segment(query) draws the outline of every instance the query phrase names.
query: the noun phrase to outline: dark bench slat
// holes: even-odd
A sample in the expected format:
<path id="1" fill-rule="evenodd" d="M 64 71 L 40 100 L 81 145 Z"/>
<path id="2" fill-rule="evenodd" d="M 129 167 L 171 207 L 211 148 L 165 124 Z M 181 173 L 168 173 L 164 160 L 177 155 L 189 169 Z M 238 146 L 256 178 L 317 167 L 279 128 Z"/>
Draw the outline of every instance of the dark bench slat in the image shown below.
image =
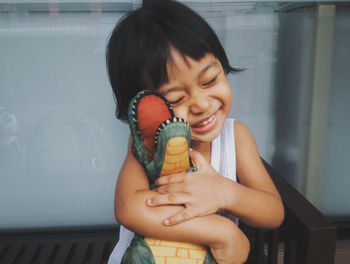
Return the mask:
<path id="1" fill-rule="evenodd" d="M 79 241 L 79 243 L 76 243 L 77 246 L 73 256 L 72 261 L 71 263 L 76 264 L 81 264 L 85 263 L 85 256 L 86 256 L 89 243 L 86 241 Z"/>
<path id="2" fill-rule="evenodd" d="M 117 241 L 107 241 L 104 246 L 102 261 L 102 264 L 106 264 L 108 261 L 108 259 Z"/>
<path id="3" fill-rule="evenodd" d="M 104 250 L 105 244 L 105 240 L 98 240 L 94 245 L 94 246 L 90 260 L 90 263 L 102 263 L 103 252 Z"/>
<path id="4" fill-rule="evenodd" d="M 2 257 L 0 261 L 0 263 L 9 264 L 13 263 L 17 256 L 21 251 L 22 247 L 22 245 L 16 244 L 8 245 L 5 249 L 3 253 Z"/>
<path id="5" fill-rule="evenodd" d="M 284 257 L 284 264 L 293 264 L 297 263 L 296 259 L 297 255 L 297 241 L 292 237 L 288 237 L 285 242 Z"/>
<path id="6" fill-rule="evenodd" d="M 61 243 L 55 243 L 54 247 L 53 248 L 51 253 L 47 262 L 48 264 L 52 264 L 56 258 L 59 251 L 61 247 Z"/>
<path id="7" fill-rule="evenodd" d="M 36 248 L 36 249 L 33 256 L 32 257 L 29 262 L 29 264 L 33 264 L 37 262 L 38 258 L 39 258 L 42 251 L 44 247 L 44 244 L 43 246 L 41 242 Z"/>
<path id="8" fill-rule="evenodd" d="M 64 243 L 61 242 L 59 245 L 60 245 L 59 249 L 57 253 L 52 259 L 52 263 L 55 264 L 61 264 L 66 263 L 66 260 L 68 256 L 70 250 L 72 246 L 72 243 L 69 241 L 68 241 Z"/>
<path id="9" fill-rule="evenodd" d="M 13 261 L 12 263 L 14 263 L 14 264 L 19 262 L 23 255 L 26 250 L 27 246 L 23 245 L 22 245 L 18 253 L 17 253 L 16 257 Z"/>
<path id="10" fill-rule="evenodd" d="M 4 243 L 1 243 L 0 246 L 0 263 L 2 263 L 2 261 L 5 256 L 9 250 L 10 248 L 10 246 Z"/>
<path id="11" fill-rule="evenodd" d="M 47 264 L 50 257 L 53 251 L 55 245 L 51 242 L 51 243 L 43 245 L 42 249 L 39 256 L 38 257 L 35 263 L 38 264 Z"/>
<path id="12" fill-rule="evenodd" d="M 30 244 L 26 244 L 24 247 L 25 249 L 24 251 L 16 261 L 16 263 L 21 264 L 28 263 L 29 260 L 31 260 L 35 253 L 39 245 L 34 243 Z"/>
<path id="13" fill-rule="evenodd" d="M 35 231 L 5 232 L 0 233 L 0 264 L 9 264 L 13 263 L 20 264 L 38 264 L 42 263 L 55 264 L 64 264 L 68 263 L 77 264 L 81 263 L 88 264 L 106 264 L 108 260 L 109 256 L 115 245 L 119 236 L 117 227 L 109 229 L 101 229 L 95 228 L 79 230 Z"/>
<path id="14" fill-rule="evenodd" d="M 278 262 L 278 253 L 279 235 L 279 230 L 273 230 L 269 232 L 268 245 L 268 255 L 267 264 L 277 264 Z"/>

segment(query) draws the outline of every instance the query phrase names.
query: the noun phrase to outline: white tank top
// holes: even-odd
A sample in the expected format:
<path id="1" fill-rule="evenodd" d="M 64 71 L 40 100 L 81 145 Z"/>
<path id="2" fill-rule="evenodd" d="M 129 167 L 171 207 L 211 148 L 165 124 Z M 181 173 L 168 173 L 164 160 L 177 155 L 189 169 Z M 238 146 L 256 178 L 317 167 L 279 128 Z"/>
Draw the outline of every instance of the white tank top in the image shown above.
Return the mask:
<path id="1" fill-rule="evenodd" d="M 219 136 L 212 141 L 211 146 L 211 166 L 221 175 L 233 181 L 237 181 L 236 174 L 236 157 L 235 148 L 234 125 L 234 119 L 226 119 L 222 130 Z M 109 257 L 108 264 L 119 264 L 125 252 L 129 246 L 134 236 L 134 233 L 126 228 L 124 226 L 120 225 L 119 239 L 117 244 Z M 238 219 L 224 210 L 217 213 L 229 218 L 234 222 L 238 223 Z"/>

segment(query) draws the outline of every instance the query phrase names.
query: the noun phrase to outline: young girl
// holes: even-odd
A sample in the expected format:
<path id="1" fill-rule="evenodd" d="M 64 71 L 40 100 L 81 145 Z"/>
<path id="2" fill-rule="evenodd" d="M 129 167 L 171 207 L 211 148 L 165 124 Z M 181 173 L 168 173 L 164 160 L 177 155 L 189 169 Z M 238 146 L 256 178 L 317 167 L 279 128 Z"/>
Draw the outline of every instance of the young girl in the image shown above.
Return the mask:
<path id="1" fill-rule="evenodd" d="M 239 71 L 230 66 L 225 53 L 216 35 L 207 23 L 197 14 L 182 4 L 172 1 L 156 1 L 130 13 L 121 20 L 111 34 L 107 49 L 107 65 L 111 84 L 117 100 L 117 117 L 122 120 L 127 120 L 128 105 L 133 96 L 143 89 L 155 90 L 165 96 L 172 105 L 175 115 L 188 121 L 191 128 L 191 148 L 190 155 L 198 171 L 160 177 L 156 182 L 159 187 L 154 190 L 149 190 L 149 183 L 143 168 L 134 157 L 130 149 L 130 139 L 125 161 L 119 175 L 115 195 L 115 217 L 121 225 L 119 242 L 110 256 L 109 263 L 119 263 L 133 236 L 133 232 L 149 237 L 174 241 L 181 241 L 207 245 L 218 263 L 242 263 L 246 261 L 249 251 L 249 242 L 237 225 L 237 219 L 253 226 L 267 228 L 276 228 L 282 223 L 284 216 L 283 206 L 279 195 L 260 159 L 256 145 L 250 131 L 243 123 L 227 118 L 231 107 L 233 95 L 226 74 Z"/>

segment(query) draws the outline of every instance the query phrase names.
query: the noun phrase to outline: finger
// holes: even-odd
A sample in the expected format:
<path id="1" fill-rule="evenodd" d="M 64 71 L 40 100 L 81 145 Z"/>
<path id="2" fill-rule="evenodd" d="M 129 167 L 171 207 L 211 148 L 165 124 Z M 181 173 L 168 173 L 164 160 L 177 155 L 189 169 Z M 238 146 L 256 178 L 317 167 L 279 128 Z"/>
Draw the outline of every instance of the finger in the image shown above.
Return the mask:
<path id="1" fill-rule="evenodd" d="M 183 179 L 183 174 L 172 174 L 170 175 L 162 176 L 157 179 L 155 183 L 159 186 L 164 185 L 171 183 L 181 182 Z"/>
<path id="2" fill-rule="evenodd" d="M 183 188 L 181 184 L 179 183 L 169 183 L 171 184 L 163 185 L 154 190 L 157 191 L 159 193 L 163 194 L 172 193 L 176 193 L 183 192 Z"/>
<path id="3" fill-rule="evenodd" d="M 173 205 L 184 204 L 189 202 L 189 197 L 186 195 L 179 193 L 167 193 L 169 194 L 165 194 L 149 198 L 146 202 L 147 202 L 147 205 L 152 206 L 169 205 Z"/>
<path id="4" fill-rule="evenodd" d="M 169 226 L 171 225 L 175 225 L 190 219 L 196 216 L 196 213 L 194 209 L 190 207 L 189 207 L 179 212 L 179 213 L 164 220 L 164 224 Z"/>

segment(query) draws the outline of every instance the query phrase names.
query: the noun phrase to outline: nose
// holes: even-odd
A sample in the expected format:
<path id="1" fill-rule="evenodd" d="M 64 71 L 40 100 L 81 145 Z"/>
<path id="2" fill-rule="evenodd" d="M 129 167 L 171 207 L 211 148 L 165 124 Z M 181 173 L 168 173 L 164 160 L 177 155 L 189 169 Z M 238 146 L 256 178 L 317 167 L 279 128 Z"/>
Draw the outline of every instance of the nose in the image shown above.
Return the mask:
<path id="1" fill-rule="evenodd" d="M 210 108 L 210 99 L 209 97 L 205 95 L 205 93 L 201 91 L 191 96 L 190 107 L 190 111 L 194 114 L 200 114 L 206 111 Z"/>

